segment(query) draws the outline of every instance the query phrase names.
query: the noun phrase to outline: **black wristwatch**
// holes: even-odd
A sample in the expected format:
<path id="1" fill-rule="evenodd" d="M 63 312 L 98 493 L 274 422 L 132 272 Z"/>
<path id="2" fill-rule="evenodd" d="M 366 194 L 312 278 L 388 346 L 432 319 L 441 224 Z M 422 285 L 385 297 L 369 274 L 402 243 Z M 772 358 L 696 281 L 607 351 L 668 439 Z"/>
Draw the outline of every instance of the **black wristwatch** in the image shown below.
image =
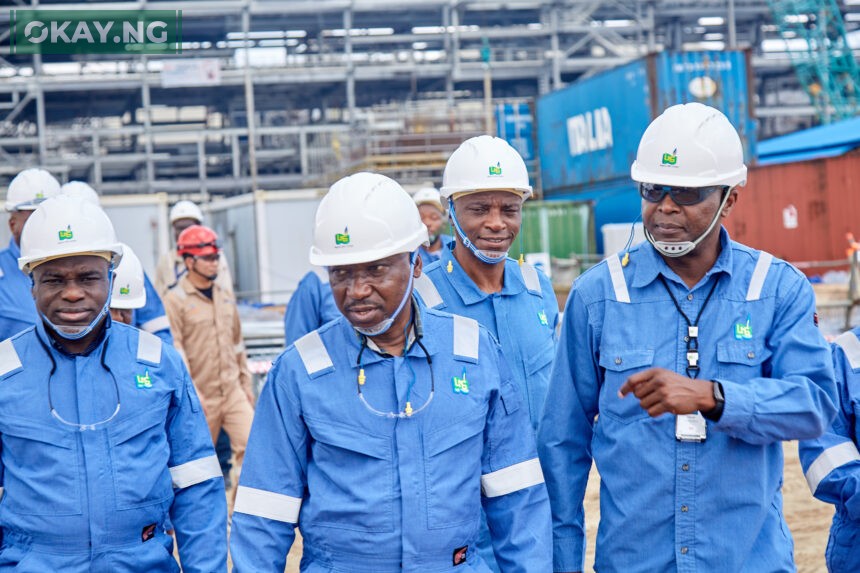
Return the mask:
<path id="1" fill-rule="evenodd" d="M 719 382 L 712 380 L 713 386 L 713 394 L 715 401 L 715 407 L 707 412 L 701 412 L 704 417 L 709 420 L 715 422 L 719 421 L 724 410 L 725 400 L 723 393 L 723 388 Z"/>

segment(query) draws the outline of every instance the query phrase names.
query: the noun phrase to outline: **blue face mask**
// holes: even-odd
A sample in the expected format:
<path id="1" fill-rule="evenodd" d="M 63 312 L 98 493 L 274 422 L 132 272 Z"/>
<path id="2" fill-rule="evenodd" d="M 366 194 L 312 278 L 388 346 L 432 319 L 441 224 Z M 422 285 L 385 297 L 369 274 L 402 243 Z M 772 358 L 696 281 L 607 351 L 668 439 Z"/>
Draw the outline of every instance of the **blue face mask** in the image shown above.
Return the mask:
<path id="1" fill-rule="evenodd" d="M 114 265 L 112 262 L 109 269 L 109 274 L 108 297 L 103 307 L 97 316 L 86 326 L 63 326 L 57 325 L 51 322 L 44 313 L 40 313 L 42 320 L 59 336 L 64 339 L 73 341 L 82 339 L 93 331 L 93 330 L 109 312 L 114 278 Z M 31 282 L 33 280 L 31 274 Z"/>
<path id="2" fill-rule="evenodd" d="M 450 218 L 453 225 L 464 246 L 468 249 L 481 261 L 490 264 L 498 264 L 504 262 L 507 257 L 507 252 L 495 251 L 485 251 L 477 249 L 474 245 L 468 238 L 462 229 L 457 219 L 453 198 L 449 198 L 449 208 Z"/>
<path id="3" fill-rule="evenodd" d="M 409 280 L 402 299 L 398 307 L 389 317 L 372 327 L 366 328 L 353 327 L 356 331 L 365 336 L 372 337 L 383 334 L 389 330 L 393 324 L 395 319 L 403 309 L 410 297 L 414 280 L 414 268 L 417 257 L 417 252 L 410 253 L 410 261 Z"/>

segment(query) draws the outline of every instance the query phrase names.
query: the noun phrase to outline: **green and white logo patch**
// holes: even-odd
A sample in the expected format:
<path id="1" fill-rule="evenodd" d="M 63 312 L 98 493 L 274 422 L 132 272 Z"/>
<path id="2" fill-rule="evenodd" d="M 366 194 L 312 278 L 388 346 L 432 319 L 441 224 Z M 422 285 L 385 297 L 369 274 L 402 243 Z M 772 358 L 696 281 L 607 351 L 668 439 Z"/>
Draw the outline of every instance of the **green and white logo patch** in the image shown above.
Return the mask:
<path id="1" fill-rule="evenodd" d="M 152 380 L 147 369 L 143 375 L 136 375 L 136 387 L 139 389 L 150 389 L 153 387 Z"/>
<path id="2" fill-rule="evenodd" d="M 345 227 L 344 232 L 335 234 L 335 245 L 348 245 L 350 242 L 350 237 L 348 227 Z"/>
<path id="3" fill-rule="evenodd" d="M 466 372 L 464 367 L 462 373 L 460 377 L 454 376 L 452 378 L 452 382 L 453 392 L 456 394 L 469 394 L 469 384 L 466 377 Z"/>

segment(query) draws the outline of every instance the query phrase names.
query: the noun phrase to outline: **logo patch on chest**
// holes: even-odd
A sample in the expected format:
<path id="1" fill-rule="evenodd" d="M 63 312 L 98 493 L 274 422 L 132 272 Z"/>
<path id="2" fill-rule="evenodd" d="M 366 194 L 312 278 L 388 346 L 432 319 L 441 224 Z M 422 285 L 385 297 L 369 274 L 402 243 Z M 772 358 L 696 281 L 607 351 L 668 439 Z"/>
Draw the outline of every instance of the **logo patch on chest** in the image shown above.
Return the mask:
<path id="1" fill-rule="evenodd" d="M 466 372 L 464 367 L 462 372 L 461 377 L 453 376 L 452 379 L 452 384 L 453 390 L 455 394 L 469 394 L 469 384 L 466 378 Z"/>
<path id="2" fill-rule="evenodd" d="M 750 315 L 747 315 L 746 322 L 744 323 L 735 323 L 734 328 L 734 337 L 738 340 L 751 340 L 753 337 L 752 330 L 750 322 Z"/>
<path id="3" fill-rule="evenodd" d="M 548 326 L 548 321 L 546 313 L 543 309 L 538 314 L 538 318 L 540 322 L 540 324 L 544 326 Z"/>
<path id="4" fill-rule="evenodd" d="M 136 387 L 139 389 L 149 389 L 153 387 L 151 378 L 147 370 L 143 375 L 136 375 Z"/>

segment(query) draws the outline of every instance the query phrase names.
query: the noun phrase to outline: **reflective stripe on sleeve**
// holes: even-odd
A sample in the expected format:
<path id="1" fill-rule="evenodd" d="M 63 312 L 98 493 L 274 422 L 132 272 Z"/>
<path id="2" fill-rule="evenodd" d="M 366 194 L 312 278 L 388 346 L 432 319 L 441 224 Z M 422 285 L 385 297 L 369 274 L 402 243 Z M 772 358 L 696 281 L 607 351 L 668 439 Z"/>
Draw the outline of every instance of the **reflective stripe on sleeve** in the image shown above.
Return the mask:
<path id="1" fill-rule="evenodd" d="M 414 280 L 414 288 L 418 293 L 426 306 L 429 308 L 435 308 L 444 302 L 434 283 L 432 281 L 426 274 L 422 273 L 419 277 Z"/>
<path id="2" fill-rule="evenodd" d="M 531 292 L 540 296 L 542 296 L 542 291 L 539 277 L 536 268 L 532 265 L 528 263 L 523 263 L 520 268 L 526 288 Z"/>
<path id="3" fill-rule="evenodd" d="M 212 455 L 169 468 L 174 488 L 180 489 L 201 483 L 210 479 L 222 476 L 221 468 L 216 455 Z"/>
<path id="4" fill-rule="evenodd" d="M 753 272 L 746 297 L 746 301 L 754 301 L 759 299 L 767 274 L 772 262 L 773 256 L 769 253 L 761 251 Z"/>
<path id="5" fill-rule="evenodd" d="M 821 481 L 832 471 L 841 466 L 856 460 L 860 460 L 860 455 L 855 445 L 851 442 L 845 442 L 831 447 L 823 451 L 809 467 L 805 474 L 806 479 L 810 489 L 814 495 Z"/>
<path id="6" fill-rule="evenodd" d="M 156 318 L 150 320 L 144 323 L 139 328 L 147 332 L 153 333 L 168 329 L 170 328 L 170 324 L 168 319 L 166 315 L 163 315 Z"/>
<path id="7" fill-rule="evenodd" d="M 838 336 L 834 341 L 834 343 L 841 347 L 847 358 L 852 369 L 860 368 L 860 341 L 854 333 L 850 331 Z"/>
<path id="8" fill-rule="evenodd" d="M 454 321 L 453 328 L 453 351 L 454 355 L 478 360 L 479 356 L 479 326 L 476 320 L 455 314 L 453 317 Z"/>
<path id="9" fill-rule="evenodd" d="M 317 331 L 312 331 L 299 339 L 294 343 L 308 374 L 310 375 L 328 368 L 333 365 L 330 357 Z"/>
<path id="10" fill-rule="evenodd" d="M 618 254 L 614 254 L 607 258 L 607 264 L 615 295 L 616 301 L 623 303 L 631 303 L 621 263 Z"/>
<path id="11" fill-rule="evenodd" d="M 538 457 L 528 460 L 481 476 L 482 492 L 485 497 L 497 497 L 509 494 L 545 482 Z"/>
<path id="12" fill-rule="evenodd" d="M 288 523 L 297 523 L 303 499 L 240 485 L 237 489 L 234 511 L 246 514 Z"/>
<path id="13" fill-rule="evenodd" d="M 162 345 L 161 339 L 149 332 L 141 330 L 139 334 L 137 353 L 137 360 L 147 362 L 154 364 L 160 364 L 161 359 Z"/>
<path id="14" fill-rule="evenodd" d="M 6 339 L 0 343 L 0 376 L 4 375 L 17 369 L 22 368 L 22 364 L 11 339 Z"/>

